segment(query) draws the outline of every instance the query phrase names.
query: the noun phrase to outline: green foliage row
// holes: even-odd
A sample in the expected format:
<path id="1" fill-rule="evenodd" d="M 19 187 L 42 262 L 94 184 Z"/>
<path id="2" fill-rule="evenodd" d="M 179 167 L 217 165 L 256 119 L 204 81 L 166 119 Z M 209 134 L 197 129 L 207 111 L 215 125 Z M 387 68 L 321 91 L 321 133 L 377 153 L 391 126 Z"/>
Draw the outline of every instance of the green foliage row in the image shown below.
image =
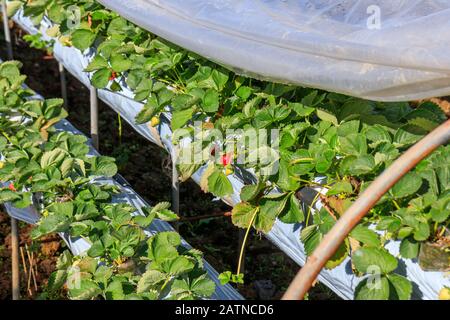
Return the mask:
<path id="1" fill-rule="evenodd" d="M 25 77 L 19 72 L 20 62 L 12 61 L 0 64 L 0 151 L 2 158 L 0 165 L 0 182 L 5 186 L 0 188 L 0 203 L 11 202 L 16 208 L 25 208 L 34 205 L 42 217 L 31 233 L 34 239 L 53 233 L 66 233 L 74 239 L 84 238 L 91 246 L 85 255 L 74 257 L 67 251 L 58 259 L 58 269 L 50 276 L 47 294 L 48 299 L 57 297 L 66 288 L 70 299 L 201 299 L 210 297 L 215 292 L 215 284 L 208 277 L 203 268 L 203 259 L 200 251 L 183 247 L 179 234 L 172 232 L 159 232 L 148 237 L 143 231 L 156 219 L 167 221 L 177 220 L 178 216 L 169 209 L 170 203 L 161 203 L 151 208 L 142 208 L 142 214 L 134 207 L 125 203 L 113 203 L 113 197 L 121 192 L 117 186 L 99 182 L 99 178 L 112 177 L 117 173 L 117 167 L 113 158 L 101 156 L 90 156 L 86 137 L 57 129 L 53 126 L 67 116 L 60 99 L 37 100 L 32 98 L 33 92 L 23 88 Z"/>

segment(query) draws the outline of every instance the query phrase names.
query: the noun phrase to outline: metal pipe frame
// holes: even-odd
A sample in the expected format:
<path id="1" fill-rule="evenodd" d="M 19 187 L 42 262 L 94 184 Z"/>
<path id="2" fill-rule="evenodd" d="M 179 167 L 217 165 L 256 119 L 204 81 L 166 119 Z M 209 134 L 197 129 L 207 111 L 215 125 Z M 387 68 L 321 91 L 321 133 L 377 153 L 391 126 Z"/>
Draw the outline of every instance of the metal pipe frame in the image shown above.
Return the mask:
<path id="1" fill-rule="evenodd" d="M 446 144 L 450 139 L 450 119 L 441 125 L 408 150 L 400 157 L 375 180 L 360 196 L 354 203 L 337 222 L 331 230 L 327 233 L 322 241 L 295 277 L 282 299 L 289 300 L 303 299 L 305 295 L 309 290 L 320 272 L 326 263 L 338 249 L 341 244 L 351 231 L 379 200 L 388 191 L 405 175 L 417 165 L 422 160 L 432 153 L 436 149 L 440 146 Z"/>

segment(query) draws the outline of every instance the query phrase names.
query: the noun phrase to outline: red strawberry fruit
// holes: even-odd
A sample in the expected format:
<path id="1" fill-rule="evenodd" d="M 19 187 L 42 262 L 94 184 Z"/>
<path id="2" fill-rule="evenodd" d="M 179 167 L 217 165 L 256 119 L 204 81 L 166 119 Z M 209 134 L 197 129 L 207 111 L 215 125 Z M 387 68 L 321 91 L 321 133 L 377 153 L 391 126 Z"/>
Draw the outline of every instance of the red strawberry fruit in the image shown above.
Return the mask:
<path id="1" fill-rule="evenodd" d="M 112 72 L 111 76 L 109 78 L 110 81 L 112 81 L 116 79 L 117 77 L 117 76 L 116 72 Z"/>
<path id="2" fill-rule="evenodd" d="M 232 159 L 232 155 L 230 154 L 224 154 L 223 156 L 222 154 L 221 161 L 222 165 L 227 166 L 230 164 L 231 164 Z"/>

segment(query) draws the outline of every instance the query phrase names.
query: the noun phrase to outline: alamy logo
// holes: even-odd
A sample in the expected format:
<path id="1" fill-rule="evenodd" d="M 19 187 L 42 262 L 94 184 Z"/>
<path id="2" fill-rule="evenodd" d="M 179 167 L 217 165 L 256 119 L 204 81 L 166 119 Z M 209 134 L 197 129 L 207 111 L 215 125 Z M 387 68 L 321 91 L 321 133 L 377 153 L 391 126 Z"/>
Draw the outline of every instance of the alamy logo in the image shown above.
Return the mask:
<path id="1" fill-rule="evenodd" d="M 81 12 L 80 8 L 76 5 L 72 5 L 67 8 L 67 25 L 66 25 L 68 29 L 75 29 L 79 27 L 81 22 Z"/>
<path id="2" fill-rule="evenodd" d="M 367 274 L 369 274 L 369 276 L 367 279 L 367 287 L 371 290 L 379 290 L 382 288 L 381 285 L 381 270 L 379 266 L 375 265 L 372 265 L 367 268 Z"/>
<path id="3" fill-rule="evenodd" d="M 367 9 L 367 15 L 368 13 L 369 17 L 367 20 L 367 28 L 370 30 L 377 30 L 381 29 L 381 8 L 377 5 L 370 5 Z"/>
<path id="4" fill-rule="evenodd" d="M 68 289 L 71 290 L 76 289 L 80 289 L 81 287 L 81 271 L 79 267 L 75 266 L 71 266 L 68 271 L 68 275 L 66 283 Z"/>

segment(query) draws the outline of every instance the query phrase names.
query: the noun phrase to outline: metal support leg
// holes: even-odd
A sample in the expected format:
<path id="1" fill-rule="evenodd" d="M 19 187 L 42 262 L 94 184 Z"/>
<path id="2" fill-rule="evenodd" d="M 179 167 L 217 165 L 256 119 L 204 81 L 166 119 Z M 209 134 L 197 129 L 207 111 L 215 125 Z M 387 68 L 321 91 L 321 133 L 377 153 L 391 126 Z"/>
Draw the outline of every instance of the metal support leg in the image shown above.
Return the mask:
<path id="1" fill-rule="evenodd" d="M 11 217 L 11 246 L 12 254 L 11 252 L 12 268 L 12 300 L 20 300 L 20 281 L 19 258 L 19 241 L 17 220 Z M 1 3 L 2 14 L 4 31 L 5 40 L 6 42 L 8 59 L 13 61 L 13 50 L 12 46 L 11 35 L 9 27 L 9 22 L 7 14 L 7 10 L 6 1 L 2 0 Z"/>
<path id="2" fill-rule="evenodd" d="M 67 84 L 65 72 L 64 65 L 61 63 L 58 64 L 60 77 L 61 89 L 61 96 L 64 101 L 64 105 L 63 105 L 67 110 L 68 106 L 67 85 Z"/>
<path id="3" fill-rule="evenodd" d="M 11 39 L 11 35 L 9 27 L 9 22 L 7 14 L 7 11 L 6 0 L 2 0 L 1 4 L 3 21 L 4 33 L 7 49 L 8 58 L 9 60 L 13 60 L 13 52 Z"/>
<path id="4" fill-rule="evenodd" d="M 174 151 L 172 155 L 172 211 L 177 214 L 179 214 L 179 183 L 179 177 L 178 172 L 176 166 L 177 160 L 176 155 L 176 151 Z M 177 222 L 174 225 L 175 230 L 179 233 L 179 228 L 180 224 L 181 223 Z"/>
<path id="5" fill-rule="evenodd" d="M 90 106 L 91 128 L 91 135 L 92 143 L 95 149 L 99 150 L 98 123 L 98 106 L 97 89 L 91 86 L 90 91 Z"/>
<path id="6" fill-rule="evenodd" d="M 12 253 L 11 257 L 12 261 L 12 300 L 20 300 L 20 282 L 19 259 L 19 240 L 18 231 L 17 220 L 11 217 L 11 241 Z"/>
<path id="7" fill-rule="evenodd" d="M 175 213 L 179 214 L 179 177 L 178 172 L 176 166 L 176 156 L 173 156 L 172 159 L 172 209 Z"/>

